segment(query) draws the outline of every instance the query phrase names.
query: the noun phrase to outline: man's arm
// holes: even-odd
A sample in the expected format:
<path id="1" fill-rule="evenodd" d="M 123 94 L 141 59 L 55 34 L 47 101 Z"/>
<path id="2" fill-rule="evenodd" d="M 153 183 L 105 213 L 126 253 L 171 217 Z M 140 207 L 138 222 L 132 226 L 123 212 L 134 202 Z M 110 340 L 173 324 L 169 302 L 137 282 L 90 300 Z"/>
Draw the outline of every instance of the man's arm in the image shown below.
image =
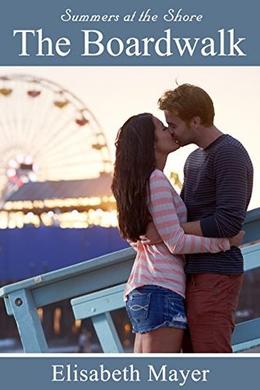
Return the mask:
<path id="1" fill-rule="evenodd" d="M 216 210 L 213 215 L 198 221 L 188 222 L 181 225 L 186 234 L 209 237 L 232 237 L 236 235 L 241 231 L 245 216 L 248 198 L 247 200 L 247 177 L 246 156 L 237 146 L 227 146 L 218 151 L 218 156 L 216 156 L 215 168 L 216 188 Z M 151 230 L 152 241 L 156 243 L 160 237 L 155 228 L 150 226 L 148 238 Z M 183 199 L 184 191 L 184 186 L 181 193 Z"/>
<path id="2" fill-rule="evenodd" d="M 190 222 L 184 223 L 181 225 L 185 233 L 186 234 L 190 234 L 199 236 L 203 236 L 203 231 L 202 233 L 200 221 L 193 221 L 195 222 Z"/>
<path id="3" fill-rule="evenodd" d="M 246 212 L 247 204 L 247 195 L 248 191 L 247 184 L 247 158 L 244 152 L 238 147 L 231 145 L 225 145 L 216 152 L 214 168 L 215 172 L 216 198 L 216 212 L 211 216 L 204 218 L 189 225 L 185 228 L 193 229 L 193 234 L 201 234 L 207 237 L 231 237 L 236 235 L 242 228 Z"/>

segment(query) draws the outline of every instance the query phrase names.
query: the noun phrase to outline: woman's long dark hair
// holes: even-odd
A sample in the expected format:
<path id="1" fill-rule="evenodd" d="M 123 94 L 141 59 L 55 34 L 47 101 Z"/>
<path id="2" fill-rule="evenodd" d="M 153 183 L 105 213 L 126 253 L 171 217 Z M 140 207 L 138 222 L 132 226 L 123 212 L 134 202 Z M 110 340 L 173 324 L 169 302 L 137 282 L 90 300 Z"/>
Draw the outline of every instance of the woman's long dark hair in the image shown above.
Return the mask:
<path id="1" fill-rule="evenodd" d="M 141 235 L 145 234 L 147 226 L 151 218 L 147 204 L 149 193 L 149 179 L 152 172 L 155 168 L 155 154 L 154 150 L 155 134 L 155 128 L 152 114 L 144 113 L 129 118 L 120 129 L 116 141 L 116 156 L 112 186 L 112 190 L 117 204 L 119 228 L 123 238 L 128 239 L 134 242 L 138 240 Z"/>

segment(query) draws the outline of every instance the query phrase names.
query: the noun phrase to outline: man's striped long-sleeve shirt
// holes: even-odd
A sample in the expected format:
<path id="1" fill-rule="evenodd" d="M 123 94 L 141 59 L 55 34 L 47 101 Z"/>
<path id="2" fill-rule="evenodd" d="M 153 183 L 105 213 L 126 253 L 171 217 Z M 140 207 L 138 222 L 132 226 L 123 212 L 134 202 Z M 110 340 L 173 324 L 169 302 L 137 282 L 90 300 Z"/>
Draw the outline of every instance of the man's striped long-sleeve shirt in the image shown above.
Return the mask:
<path id="1" fill-rule="evenodd" d="M 205 149 L 200 148 L 191 153 L 186 162 L 184 169 L 184 186 L 181 194 L 188 211 L 188 221 L 193 221 L 200 220 L 202 232 L 205 237 L 231 237 L 237 234 L 242 228 L 246 213 L 247 208 L 252 194 L 253 178 L 253 167 L 249 155 L 241 143 L 229 135 L 223 134 L 212 143 Z M 186 255 L 186 273 L 204 273 L 209 272 L 225 274 L 238 274 L 243 272 L 243 260 L 241 252 L 239 248 L 232 247 L 229 251 L 213 254 L 209 253 Z"/>

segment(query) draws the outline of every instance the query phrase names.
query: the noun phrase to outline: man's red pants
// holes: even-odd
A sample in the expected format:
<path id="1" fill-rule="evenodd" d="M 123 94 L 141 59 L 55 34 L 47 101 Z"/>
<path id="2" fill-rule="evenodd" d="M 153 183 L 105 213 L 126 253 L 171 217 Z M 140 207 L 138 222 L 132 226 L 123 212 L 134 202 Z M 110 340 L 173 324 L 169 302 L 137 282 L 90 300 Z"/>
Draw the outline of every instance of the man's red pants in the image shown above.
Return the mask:
<path id="1" fill-rule="evenodd" d="M 186 306 L 189 328 L 184 337 L 183 348 L 183 352 L 187 353 L 191 352 L 196 353 L 227 353 L 232 352 L 231 339 L 235 324 L 234 320 L 243 278 L 243 274 L 235 275 L 227 275 L 208 273 L 196 274 L 188 275 L 187 279 L 186 300 Z"/>

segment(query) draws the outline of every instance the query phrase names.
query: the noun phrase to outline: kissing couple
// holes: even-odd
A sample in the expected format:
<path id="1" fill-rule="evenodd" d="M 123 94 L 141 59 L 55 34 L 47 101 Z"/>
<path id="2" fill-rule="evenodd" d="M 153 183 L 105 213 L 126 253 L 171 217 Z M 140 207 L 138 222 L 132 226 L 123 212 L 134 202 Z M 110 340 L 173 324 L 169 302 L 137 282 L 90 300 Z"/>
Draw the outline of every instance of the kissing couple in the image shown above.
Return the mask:
<path id="1" fill-rule="evenodd" d="M 222 133 L 214 124 L 214 106 L 211 98 L 202 88 L 185 83 L 172 90 L 167 91 L 159 98 L 159 107 L 164 113 L 167 126 L 150 113 L 137 114 L 128 119 L 119 130 L 116 141 L 116 155 L 112 188 L 117 204 L 119 228 L 122 236 L 136 249 L 136 256 L 124 293 L 127 312 L 135 335 L 134 353 L 166 352 L 222 353 L 232 352 L 231 339 L 234 328 L 234 319 L 243 277 L 243 259 L 239 246 L 242 242 L 244 233 L 242 227 L 252 192 L 253 178 L 253 167 L 249 155 L 241 143 L 230 135 Z M 175 190 L 163 171 L 169 154 L 189 144 L 194 144 L 199 147 L 189 155 L 184 166 L 184 183 L 180 196 Z"/>

